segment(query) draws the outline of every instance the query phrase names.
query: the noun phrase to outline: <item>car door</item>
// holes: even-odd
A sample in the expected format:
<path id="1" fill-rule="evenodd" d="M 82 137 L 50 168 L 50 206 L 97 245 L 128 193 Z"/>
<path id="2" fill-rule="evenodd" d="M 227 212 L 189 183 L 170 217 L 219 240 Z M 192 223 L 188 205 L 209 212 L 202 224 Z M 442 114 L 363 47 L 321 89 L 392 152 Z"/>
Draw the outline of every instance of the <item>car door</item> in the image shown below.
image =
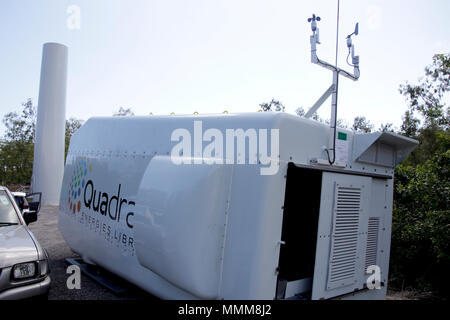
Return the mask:
<path id="1" fill-rule="evenodd" d="M 26 196 L 26 200 L 28 201 L 30 211 L 36 211 L 36 213 L 39 213 L 41 204 L 41 199 L 42 193 L 40 192 L 38 192 L 36 193 L 27 194 Z"/>

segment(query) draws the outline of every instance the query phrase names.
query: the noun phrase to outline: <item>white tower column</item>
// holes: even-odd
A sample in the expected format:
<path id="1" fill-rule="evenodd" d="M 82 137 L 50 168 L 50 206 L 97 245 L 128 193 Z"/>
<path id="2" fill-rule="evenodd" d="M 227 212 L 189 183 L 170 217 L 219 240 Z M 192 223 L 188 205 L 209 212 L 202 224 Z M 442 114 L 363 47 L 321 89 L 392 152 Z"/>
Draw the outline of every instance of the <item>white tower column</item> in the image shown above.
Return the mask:
<path id="1" fill-rule="evenodd" d="M 42 205 L 59 205 L 61 185 L 63 177 L 64 167 L 65 133 L 66 101 L 68 49 L 65 45 L 55 43 L 45 43 L 43 47 L 37 117 L 34 152 L 32 187 L 32 192 L 42 192 L 42 197 L 41 201 Z"/>

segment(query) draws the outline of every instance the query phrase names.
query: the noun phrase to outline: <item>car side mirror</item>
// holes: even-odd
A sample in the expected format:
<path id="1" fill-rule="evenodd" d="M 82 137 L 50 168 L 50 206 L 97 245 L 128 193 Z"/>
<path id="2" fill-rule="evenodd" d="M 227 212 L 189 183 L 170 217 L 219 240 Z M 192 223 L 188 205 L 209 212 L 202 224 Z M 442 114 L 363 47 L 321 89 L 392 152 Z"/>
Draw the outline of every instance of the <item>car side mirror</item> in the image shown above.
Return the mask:
<path id="1" fill-rule="evenodd" d="M 29 224 L 37 221 L 37 211 L 28 211 L 23 213 L 23 217 L 26 224 L 29 225 Z"/>

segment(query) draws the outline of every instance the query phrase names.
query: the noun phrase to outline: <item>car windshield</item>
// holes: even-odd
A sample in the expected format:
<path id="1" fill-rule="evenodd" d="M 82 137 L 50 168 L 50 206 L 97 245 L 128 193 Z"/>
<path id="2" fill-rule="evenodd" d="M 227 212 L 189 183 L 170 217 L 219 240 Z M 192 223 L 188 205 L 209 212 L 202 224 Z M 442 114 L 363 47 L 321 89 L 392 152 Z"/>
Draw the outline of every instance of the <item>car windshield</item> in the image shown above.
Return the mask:
<path id="1" fill-rule="evenodd" d="M 0 190 L 0 228 L 2 225 L 15 224 L 19 224 L 20 222 L 19 218 L 13 205 L 5 190 Z"/>

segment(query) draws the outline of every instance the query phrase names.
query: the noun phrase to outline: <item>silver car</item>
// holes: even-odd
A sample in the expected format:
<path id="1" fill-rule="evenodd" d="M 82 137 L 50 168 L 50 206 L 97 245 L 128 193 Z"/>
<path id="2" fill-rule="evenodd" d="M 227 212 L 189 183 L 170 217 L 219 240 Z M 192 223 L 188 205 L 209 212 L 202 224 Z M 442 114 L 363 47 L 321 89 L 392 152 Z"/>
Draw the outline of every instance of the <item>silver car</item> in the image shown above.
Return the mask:
<path id="1" fill-rule="evenodd" d="M 8 189 L 0 186 L 0 300 L 7 299 L 21 299 L 36 296 L 47 297 L 51 280 L 49 274 L 48 254 L 41 246 L 33 234 L 28 228 L 27 225 L 37 220 L 37 211 L 27 211 L 22 214 Z"/>

